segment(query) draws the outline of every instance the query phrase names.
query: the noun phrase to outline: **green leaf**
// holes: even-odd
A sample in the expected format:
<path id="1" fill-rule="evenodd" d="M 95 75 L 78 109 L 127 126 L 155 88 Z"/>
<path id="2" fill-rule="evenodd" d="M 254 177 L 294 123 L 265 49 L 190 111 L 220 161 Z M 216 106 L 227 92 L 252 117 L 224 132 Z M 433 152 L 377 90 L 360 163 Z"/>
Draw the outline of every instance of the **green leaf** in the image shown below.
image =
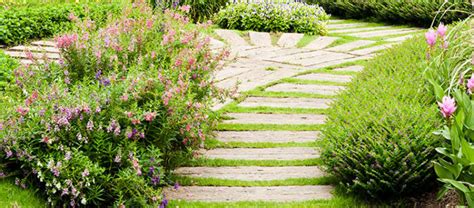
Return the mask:
<path id="1" fill-rule="evenodd" d="M 462 191 L 464 193 L 470 192 L 470 190 L 465 185 L 458 181 L 449 179 L 441 179 L 439 180 L 445 183 L 451 184 L 453 186 L 458 190 Z"/>

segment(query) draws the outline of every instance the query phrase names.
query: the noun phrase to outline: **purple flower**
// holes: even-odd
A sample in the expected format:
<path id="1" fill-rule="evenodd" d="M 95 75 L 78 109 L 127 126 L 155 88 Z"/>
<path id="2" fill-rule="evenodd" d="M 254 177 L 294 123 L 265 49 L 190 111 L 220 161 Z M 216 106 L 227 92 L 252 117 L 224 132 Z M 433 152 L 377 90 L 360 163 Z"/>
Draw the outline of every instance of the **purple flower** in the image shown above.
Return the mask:
<path id="1" fill-rule="evenodd" d="M 160 208 L 166 208 L 168 204 L 168 200 L 165 198 L 164 197 L 159 207 Z"/>
<path id="2" fill-rule="evenodd" d="M 101 79 L 103 80 L 101 81 L 104 86 L 106 86 L 110 85 L 111 81 L 110 83 L 110 79 L 106 78 L 105 79 Z"/>
<path id="3" fill-rule="evenodd" d="M 65 160 L 70 160 L 71 158 L 71 152 L 69 151 L 67 152 L 66 152 L 65 156 Z"/>
<path id="4" fill-rule="evenodd" d="M 442 38 L 444 38 L 448 29 L 447 26 L 446 26 L 442 23 L 440 23 L 439 27 L 438 25 L 437 34 Z"/>
<path id="5" fill-rule="evenodd" d="M 471 77 L 467 82 L 467 86 L 469 94 L 473 94 L 474 90 L 474 72 Z"/>
<path id="6" fill-rule="evenodd" d="M 89 176 L 89 172 L 87 168 L 82 172 L 82 177 L 86 177 Z"/>
<path id="7" fill-rule="evenodd" d="M 451 98 L 447 96 L 445 96 L 444 98 L 443 96 L 442 102 L 438 103 L 439 106 L 442 114 L 444 118 L 450 118 L 456 110 L 457 109 L 454 98 Z"/>
<path id="8" fill-rule="evenodd" d="M 118 154 L 117 154 L 114 159 L 115 164 L 116 163 L 120 163 L 121 161 L 121 156 Z"/>
<path id="9" fill-rule="evenodd" d="M 93 131 L 94 125 L 92 120 L 89 120 L 86 127 L 89 131 Z"/>
<path id="10" fill-rule="evenodd" d="M 68 195 L 69 193 L 67 188 L 64 188 L 62 191 L 61 196 Z"/>
<path id="11" fill-rule="evenodd" d="M 13 154 L 11 150 L 8 150 L 6 153 L 6 157 L 8 158 L 12 156 L 12 154 Z"/>
<path id="12" fill-rule="evenodd" d="M 431 47 L 432 47 L 436 44 L 436 40 L 437 36 L 435 31 L 432 29 L 430 29 L 426 34 L 425 32 L 425 36 L 427 44 Z"/>
<path id="13" fill-rule="evenodd" d="M 0 177 L 5 177 L 5 173 L 0 171 Z"/>
<path id="14" fill-rule="evenodd" d="M 159 176 L 157 177 L 152 177 L 151 181 L 154 186 L 155 186 L 160 183 L 160 177 Z"/>
<path id="15" fill-rule="evenodd" d="M 149 174 L 152 175 L 153 174 L 155 170 L 154 166 L 153 166 L 149 168 Z"/>
<path id="16" fill-rule="evenodd" d="M 175 182 L 174 187 L 175 190 L 178 190 L 180 186 L 178 182 Z"/>
<path id="17" fill-rule="evenodd" d="M 96 72 L 95 77 L 97 79 L 99 79 L 101 77 L 102 73 L 102 71 L 100 70 Z"/>

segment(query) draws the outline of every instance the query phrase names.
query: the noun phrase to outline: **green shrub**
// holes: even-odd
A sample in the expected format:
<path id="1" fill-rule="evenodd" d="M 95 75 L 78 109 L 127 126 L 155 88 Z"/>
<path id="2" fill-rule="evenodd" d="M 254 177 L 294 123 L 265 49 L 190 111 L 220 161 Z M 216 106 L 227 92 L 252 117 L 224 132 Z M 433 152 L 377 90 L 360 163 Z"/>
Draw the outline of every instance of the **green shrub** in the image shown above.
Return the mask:
<path id="1" fill-rule="evenodd" d="M 208 135 L 215 120 L 210 109 L 212 98 L 221 95 L 214 87 L 211 78 L 217 64 L 225 54 L 212 52 L 209 47 L 210 39 L 201 37 L 197 26 L 189 24 L 183 14 L 169 11 L 153 15 L 151 9 L 141 4 L 135 4 L 133 8 L 125 9 L 122 17 L 111 22 L 99 30 L 87 20 L 78 26 L 79 33 L 66 34 L 56 38 L 62 57 L 60 65 L 52 62 L 42 65 L 34 59 L 35 64 L 18 68 L 15 72 L 16 85 L 9 85 L 1 99 L 2 111 L 0 118 L 0 152 L 0 164 L 4 164 L 8 176 L 18 176 L 18 185 L 38 188 L 46 195 L 52 207 L 73 206 L 108 207 L 124 204 L 128 207 L 155 207 L 166 204 L 166 200 L 161 197 L 161 187 L 168 182 L 165 174 L 191 156 L 192 150 L 196 149 Z"/>
<path id="2" fill-rule="evenodd" d="M 121 9 L 119 4 L 103 4 L 92 3 L 88 4 L 64 4 L 54 5 L 48 4 L 43 6 L 29 7 L 15 7 L 4 10 L 0 10 L 0 44 L 12 45 L 15 44 L 23 43 L 31 39 L 37 39 L 50 37 L 61 32 L 70 30 L 74 25 L 70 18 L 70 14 L 72 13 L 80 19 L 89 18 L 99 24 L 104 23 L 109 14 L 115 14 L 119 13 Z"/>
<path id="3" fill-rule="evenodd" d="M 17 68 L 19 65 L 19 63 L 14 59 L 5 54 L 3 51 L 0 51 L 0 90 L 4 88 L 7 84 L 13 80 L 13 70 Z"/>
<path id="4" fill-rule="evenodd" d="M 189 15 L 194 22 L 202 22 L 211 19 L 215 13 L 216 13 L 230 1 L 228 0 L 177 0 L 150 0 L 151 4 L 156 7 L 160 7 L 164 9 L 168 8 L 175 9 L 179 6 L 188 5 L 190 6 L 190 15 Z"/>
<path id="5" fill-rule="evenodd" d="M 231 4 L 216 15 L 216 23 L 222 28 L 228 29 L 247 30 L 270 32 L 292 32 L 305 33 L 313 35 L 324 35 L 328 32 L 325 27 L 326 21 L 330 18 L 321 7 L 302 3 L 279 4 L 269 3 L 239 3 L 235 4 Z"/>
<path id="6" fill-rule="evenodd" d="M 471 0 L 453 0 L 449 1 L 439 0 L 430 1 L 422 0 L 347 0 L 308 0 L 312 3 L 318 4 L 324 8 L 329 14 L 347 18 L 374 18 L 383 21 L 398 23 L 408 23 L 421 26 L 429 27 L 438 11 L 439 9 L 441 11 L 435 24 L 442 22 L 447 24 L 467 17 L 472 10 Z M 443 16 L 443 12 L 449 8 L 449 10 Z"/>
<path id="7" fill-rule="evenodd" d="M 370 198 L 384 199 L 419 192 L 433 184 L 434 176 L 433 166 L 430 161 L 436 157 L 435 147 L 440 144 L 440 139 L 431 133 L 441 125 L 436 105 L 432 101 L 432 97 L 426 87 L 423 72 L 427 65 L 425 59 L 426 45 L 422 37 L 418 36 L 378 56 L 366 64 L 365 69 L 348 87 L 337 99 L 328 113 L 328 121 L 323 131 L 325 147 L 322 155 L 323 160 L 329 171 L 340 179 L 343 186 L 350 192 Z"/>

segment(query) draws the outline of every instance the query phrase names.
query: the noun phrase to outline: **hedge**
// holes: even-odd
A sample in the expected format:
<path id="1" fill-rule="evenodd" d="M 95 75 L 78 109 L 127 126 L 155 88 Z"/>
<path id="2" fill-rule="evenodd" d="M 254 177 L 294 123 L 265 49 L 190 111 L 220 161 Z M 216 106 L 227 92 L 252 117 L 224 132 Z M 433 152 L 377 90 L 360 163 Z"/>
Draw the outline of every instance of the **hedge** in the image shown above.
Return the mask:
<path id="1" fill-rule="evenodd" d="M 439 145 L 441 140 L 432 133 L 440 127 L 442 122 L 436 105 L 431 94 L 426 86 L 427 81 L 423 74 L 427 65 L 426 56 L 426 43 L 422 37 L 418 36 L 378 56 L 366 64 L 365 69 L 348 87 L 337 99 L 328 113 L 328 121 L 323 131 L 325 148 L 322 157 L 324 162 L 329 171 L 340 179 L 343 186 L 349 191 L 369 198 L 382 199 L 407 195 L 429 188 L 436 181 L 431 161 L 436 157 L 435 147 Z"/>
<path id="2" fill-rule="evenodd" d="M 383 21 L 398 23 L 409 23 L 415 25 L 429 27 L 431 24 L 439 9 L 442 8 L 435 24 L 442 22 L 446 24 L 465 18 L 472 12 L 471 0 L 448 0 L 446 4 L 444 0 L 423 1 L 419 0 L 346 0 L 308 0 L 308 2 L 318 4 L 324 8 L 328 13 L 345 18 L 354 18 L 358 19 L 373 18 Z M 449 11 L 441 18 L 442 14 L 449 7 Z"/>
<path id="3" fill-rule="evenodd" d="M 99 24 L 103 24 L 106 20 L 109 14 L 118 14 L 121 10 L 120 4 L 106 4 L 90 3 L 88 4 L 63 4 L 55 5 L 49 4 L 37 7 L 13 7 L 9 9 L 0 10 L 0 44 L 9 45 L 20 44 L 32 39 L 37 39 L 50 37 L 61 32 L 69 30 L 73 27 L 73 23 L 69 17 L 72 12 L 78 18 L 83 19 L 87 17 Z"/>

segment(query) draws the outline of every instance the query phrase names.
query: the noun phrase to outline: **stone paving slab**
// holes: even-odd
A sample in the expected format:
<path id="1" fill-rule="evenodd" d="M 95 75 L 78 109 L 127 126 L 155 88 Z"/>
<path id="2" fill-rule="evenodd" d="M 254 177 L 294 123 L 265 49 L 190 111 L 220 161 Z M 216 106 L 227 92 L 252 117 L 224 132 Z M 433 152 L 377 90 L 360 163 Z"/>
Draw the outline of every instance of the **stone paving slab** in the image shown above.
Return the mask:
<path id="1" fill-rule="evenodd" d="M 41 59 L 45 57 L 45 56 L 50 59 L 59 59 L 60 57 L 60 55 L 56 53 L 38 53 L 32 52 L 33 57 L 39 59 Z M 5 55 L 6 54 L 12 57 L 19 58 L 28 58 L 25 52 L 13 51 L 5 51 Z"/>
<path id="2" fill-rule="evenodd" d="M 394 42 L 399 42 L 404 41 L 413 37 L 415 35 L 404 35 L 406 36 L 402 36 L 386 39 L 385 40 L 385 41 Z"/>
<path id="3" fill-rule="evenodd" d="M 389 44 L 380 45 L 368 48 L 361 49 L 352 51 L 349 53 L 356 55 L 366 55 L 382 50 L 390 48 L 396 44 L 391 43 Z"/>
<path id="4" fill-rule="evenodd" d="M 322 185 L 316 186 L 285 186 L 263 187 L 231 187 L 197 186 L 183 186 L 176 190 L 172 187 L 167 188 L 163 191 L 167 197 L 171 199 L 177 199 L 193 201 L 224 202 L 251 201 L 260 201 L 283 202 L 296 201 L 319 200 L 324 200 L 331 199 L 332 195 L 331 193 L 334 189 L 332 186 Z"/>
<path id="5" fill-rule="evenodd" d="M 326 51 L 323 56 L 318 56 L 290 61 L 290 63 L 294 64 L 298 64 L 306 67 L 323 63 L 336 61 L 339 60 L 347 60 L 351 58 L 354 58 L 354 56 L 349 54 L 339 53 L 328 52 Z"/>
<path id="6" fill-rule="evenodd" d="M 333 71 L 349 72 L 359 72 L 363 70 L 364 68 L 363 66 L 357 65 L 353 65 L 355 66 L 350 66 L 341 68 L 333 69 Z"/>
<path id="7" fill-rule="evenodd" d="M 210 38 L 210 48 L 214 50 L 216 50 L 225 48 L 225 43 L 221 41 L 214 38 Z"/>
<path id="8" fill-rule="evenodd" d="M 279 143 L 283 143 L 294 142 L 296 143 L 313 142 L 320 138 L 319 137 L 321 133 L 318 131 L 218 131 L 216 139 L 221 142 L 236 142 L 259 143 L 266 142 Z"/>
<path id="9" fill-rule="evenodd" d="M 394 35 L 411 33 L 416 32 L 416 30 L 410 29 L 394 29 L 390 30 L 385 30 L 375 31 L 363 32 L 347 34 L 347 35 L 356 37 L 365 38 L 370 38 L 374 37 L 385 36 Z"/>
<path id="10" fill-rule="evenodd" d="M 42 41 L 37 41 L 31 42 L 31 45 L 38 46 L 44 46 L 55 47 L 57 46 L 56 42 L 44 40 Z"/>
<path id="11" fill-rule="evenodd" d="M 363 40 L 356 40 L 358 41 L 353 41 L 348 43 L 336 46 L 331 48 L 325 49 L 326 50 L 330 51 L 345 52 L 349 51 L 353 49 L 369 45 L 374 43 L 377 41 Z"/>
<path id="12" fill-rule="evenodd" d="M 216 28 L 215 33 L 225 40 L 232 46 L 247 46 L 249 45 L 246 40 L 241 37 L 240 35 L 235 32 L 230 30 L 217 29 Z"/>
<path id="13" fill-rule="evenodd" d="M 60 52 L 58 48 L 54 47 L 49 47 L 51 46 L 46 47 L 38 46 L 23 46 L 19 45 L 21 46 L 17 46 L 7 49 L 10 51 L 19 51 L 24 52 L 22 51 L 40 52 L 58 53 Z"/>
<path id="14" fill-rule="evenodd" d="M 302 124 L 313 124 L 315 125 L 320 124 L 324 124 L 326 119 L 326 115 L 306 114 L 268 114 L 246 113 L 227 113 L 226 115 L 234 119 L 228 120 L 223 120 L 222 123 L 231 124 L 280 124 L 278 125 L 291 124 L 295 125 Z"/>
<path id="15" fill-rule="evenodd" d="M 277 45 L 282 47 L 287 48 L 295 47 L 300 40 L 302 37 L 303 39 L 304 34 L 296 33 L 283 33 L 280 38 L 277 44 Z"/>
<path id="16" fill-rule="evenodd" d="M 345 59 L 341 59 L 327 62 L 317 64 L 308 66 L 306 66 L 306 69 L 314 69 L 327 67 L 342 64 L 352 62 L 360 60 L 365 60 L 373 58 L 376 55 L 372 54 L 368 54 L 370 55 L 361 56 L 357 56 L 352 58 Z"/>
<path id="17" fill-rule="evenodd" d="M 270 87 L 266 89 L 266 91 L 275 92 L 293 92 L 308 93 L 326 95 L 336 95 L 339 91 L 344 90 L 344 86 L 337 86 L 315 85 L 308 85 L 296 84 L 286 83 L 282 83 Z"/>
<path id="18" fill-rule="evenodd" d="M 330 99 L 306 98 L 286 98 L 264 97 L 248 97 L 242 102 L 237 105 L 240 107 L 265 107 L 288 108 L 294 108 L 317 109 L 325 109 L 329 108 L 329 104 L 333 101 Z"/>
<path id="19" fill-rule="evenodd" d="M 321 36 L 314 40 L 304 47 L 306 49 L 315 50 L 319 50 L 325 48 L 331 44 L 336 40 L 340 38 L 336 37 L 331 37 L 325 36 Z"/>
<path id="20" fill-rule="evenodd" d="M 309 74 L 301 75 L 294 78 L 305 80 L 325 81 L 343 83 L 347 83 L 351 81 L 352 80 L 352 76 L 348 75 L 338 75 L 322 73 L 313 73 Z"/>
<path id="21" fill-rule="evenodd" d="M 306 147 L 287 147 L 283 148 L 220 148 L 208 150 L 199 150 L 199 153 L 205 158 L 213 159 L 236 160 L 301 160 L 319 158 L 320 154 L 319 151 L 314 148 Z"/>
<path id="22" fill-rule="evenodd" d="M 329 25 L 332 24 L 338 24 L 344 21 L 345 20 L 339 19 L 330 19 L 332 20 L 328 20 Z"/>
<path id="23" fill-rule="evenodd" d="M 364 27 L 354 28 L 344 29 L 329 31 L 332 33 L 340 34 L 343 33 L 355 33 L 359 32 L 376 31 L 386 29 L 391 29 L 395 27 L 389 26 L 377 26 L 375 27 Z"/>
<path id="24" fill-rule="evenodd" d="M 174 171 L 175 175 L 199 178 L 214 178 L 228 180 L 253 181 L 260 181 L 281 180 L 299 178 L 315 178 L 322 177 L 326 175 L 319 167 L 315 166 L 297 166 L 275 167 L 244 166 L 240 166 L 236 167 L 182 167 Z"/>
<path id="25" fill-rule="evenodd" d="M 250 31 L 249 34 L 250 40 L 253 45 L 262 46 L 272 46 L 271 37 L 269 33 L 263 32 L 256 32 Z"/>
<path id="26" fill-rule="evenodd" d="M 341 29 L 357 27 L 365 26 L 368 24 L 364 23 L 345 23 L 343 24 L 330 24 L 326 26 L 326 28 L 331 30 L 332 28 L 332 30 L 337 29 Z"/>

